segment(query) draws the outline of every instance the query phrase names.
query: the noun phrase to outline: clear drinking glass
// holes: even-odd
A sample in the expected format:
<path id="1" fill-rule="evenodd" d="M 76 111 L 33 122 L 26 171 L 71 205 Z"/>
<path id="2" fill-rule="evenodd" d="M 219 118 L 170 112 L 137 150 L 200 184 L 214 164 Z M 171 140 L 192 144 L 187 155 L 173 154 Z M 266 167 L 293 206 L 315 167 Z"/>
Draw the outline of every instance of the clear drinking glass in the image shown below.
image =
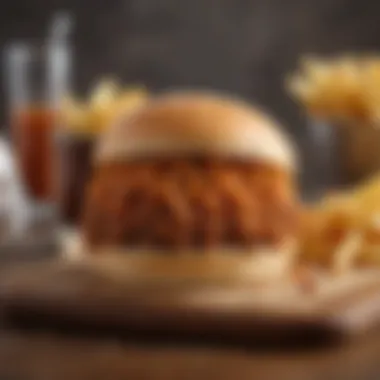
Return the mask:
<path id="1" fill-rule="evenodd" d="M 43 214 L 57 211 L 57 196 L 59 176 L 55 145 L 55 139 L 60 120 L 60 106 L 62 102 L 62 97 L 69 91 L 71 62 L 70 49 L 66 43 L 52 42 L 48 43 L 14 43 L 8 46 L 5 52 L 5 75 L 7 83 L 8 99 L 8 130 L 23 183 L 30 205 L 36 213 Z"/>
<path id="2" fill-rule="evenodd" d="M 307 125 L 307 132 L 306 155 L 304 172 L 306 177 L 306 196 L 311 200 L 316 200 L 328 193 L 333 192 L 342 188 L 347 184 L 347 178 L 344 166 L 342 152 L 342 141 L 341 128 L 326 121 L 309 118 Z"/>

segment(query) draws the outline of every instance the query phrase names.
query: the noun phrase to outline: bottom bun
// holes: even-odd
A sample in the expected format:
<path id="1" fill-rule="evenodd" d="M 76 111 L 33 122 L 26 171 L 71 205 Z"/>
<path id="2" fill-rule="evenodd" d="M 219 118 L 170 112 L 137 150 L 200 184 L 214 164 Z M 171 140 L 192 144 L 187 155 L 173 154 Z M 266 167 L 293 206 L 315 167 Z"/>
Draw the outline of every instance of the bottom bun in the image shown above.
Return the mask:
<path id="1" fill-rule="evenodd" d="M 100 270 L 103 274 L 107 273 L 114 278 L 150 280 L 189 280 L 263 282 L 281 279 L 288 276 L 292 269 L 297 252 L 296 246 L 293 240 L 283 244 L 278 248 L 261 247 L 245 250 L 236 248 L 214 250 L 173 252 L 148 250 L 133 250 L 117 247 L 109 247 L 87 248 L 79 236 L 72 235 L 66 239 L 63 257 L 71 261 L 78 261 L 96 270 Z"/>

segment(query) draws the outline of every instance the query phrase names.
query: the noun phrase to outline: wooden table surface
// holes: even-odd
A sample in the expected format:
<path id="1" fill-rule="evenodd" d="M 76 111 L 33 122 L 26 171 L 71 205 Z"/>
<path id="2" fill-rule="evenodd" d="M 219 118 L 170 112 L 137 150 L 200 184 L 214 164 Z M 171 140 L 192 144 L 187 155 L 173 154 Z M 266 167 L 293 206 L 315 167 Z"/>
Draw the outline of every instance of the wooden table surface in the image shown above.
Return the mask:
<path id="1" fill-rule="evenodd" d="M 380 380 L 380 330 L 350 343 L 333 347 L 321 347 L 307 350 L 293 349 L 262 350 L 253 347 L 223 346 L 206 342 L 185 342 L 132 338 L 84 336 L 80 334 L 69 334 L 55 331 L 9 328 L 0 322 L 0 379 L 11 380 L 98 380 L 136 379 L 175 380 L 179 379 L 198 380 L 236 380 L 254 379 L 275 380 L 279 379 L 290 380 Z"/>
<path id="2" fill-rule="evenodd" d="M 220 347 L 207 344 L 193 344 L 138 341 L 134 340 L 101 339 L 58 335 L 51 332 L 26 332 L 3 330 L 0 336 L 0 378 L 20 380 L 53 380 L 140 379 L 188 379 L 205 380 L 220 379 L 243 380 L 248 379 L 337 380 L 341 379 L 376 380 L 380 378 L 380 334 L 340 347 L 303 351 L 262 351 L 240 347 Z"/>

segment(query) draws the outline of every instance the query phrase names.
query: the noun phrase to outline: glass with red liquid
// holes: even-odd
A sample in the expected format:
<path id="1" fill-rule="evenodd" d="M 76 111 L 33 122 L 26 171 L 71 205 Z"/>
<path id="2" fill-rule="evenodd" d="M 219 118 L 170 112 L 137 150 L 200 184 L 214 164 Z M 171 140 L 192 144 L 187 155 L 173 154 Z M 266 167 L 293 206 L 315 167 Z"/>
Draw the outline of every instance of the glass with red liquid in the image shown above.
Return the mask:
<path id="1" fill-rule="evenodd" d="M 56 212 L 58 203 L 59 169 L 57 159 L 56 138 L 57 132 L 60 127 L 60 107 L 64 95 L 69 91 L 70 59 L 70 51 L 66 43 L 49 42 L 45 44 L 27 43 L 17 43 L 10 45 L 6 51 L 6 78 L 8 85 L 9 133 L 24 187 L 32 209 L 38 213 Z"/>
<path id="2" fill-rule="evenodd" d="M 10 120 L 12 130 L 14 146 L 16 151 L 18 165 L 22 175 L 24 185 L 29 196 L 33 199 L 43 202 L 54 202 L 55 181 L 54 158 L 55 153 L 54 146 L 54 133 L 57 116 L 55 111 L 41 106 L 31 106 L 13 110 Z"/>
<path id="3" fill-rule="evenodd" d="M 60 174 L 59 189 L 59 209 L 61 219 L 65 226 L 71 229 L 77 227 L 81 222 L 83 206 L 87 185 L 92 173 L 92 157 L 97 138 L 95 134 L 75 132 L 68 128 L 60 133 L 58 137 L 59 170 Z"/>

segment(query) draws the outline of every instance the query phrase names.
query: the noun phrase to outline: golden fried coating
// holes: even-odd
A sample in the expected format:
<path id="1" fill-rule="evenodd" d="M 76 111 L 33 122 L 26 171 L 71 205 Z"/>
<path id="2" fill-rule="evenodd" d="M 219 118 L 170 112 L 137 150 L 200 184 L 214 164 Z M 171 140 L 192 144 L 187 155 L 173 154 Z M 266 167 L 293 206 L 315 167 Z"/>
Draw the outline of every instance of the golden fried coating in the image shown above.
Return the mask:
<path id="1" fill-rule="evenodd" d="M 296 192 L 292 175 L 277 167 L 226 159 L 186 158 L 175 159 L 174 158 L 103 164 L 98 168 L 89 187 L 84 212 L 83 229 L 86 240 L 91 246 L 110 245 L 124 246 L 132 248 L 147 247 L 170 249 L 240 246 L 247 247 L 262 244 L 276 244 L 295 232 L 298 212 Z"/>

